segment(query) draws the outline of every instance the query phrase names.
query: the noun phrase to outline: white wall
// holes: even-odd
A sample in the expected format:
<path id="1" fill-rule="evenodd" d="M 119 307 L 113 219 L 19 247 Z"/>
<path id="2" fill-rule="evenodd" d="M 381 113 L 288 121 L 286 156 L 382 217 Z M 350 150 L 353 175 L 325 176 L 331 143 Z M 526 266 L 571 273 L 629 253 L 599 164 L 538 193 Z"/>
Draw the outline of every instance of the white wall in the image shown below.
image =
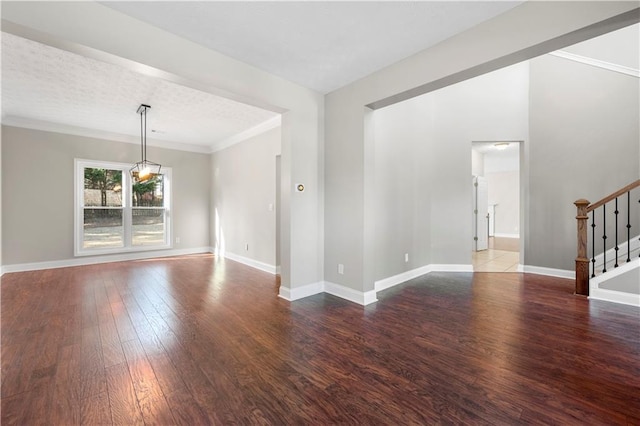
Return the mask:
<path id="1" fill-rule="evenodd" d="M 478 151 L 472 149 L 472 176 L 484 176 L 485 170 L 485 155 Z"/>
<path id="2" fill-rule="evenodd" d="M 212 172 L 211 242 L 216 252 L 234 258 L 238 256 L 259 262 L 275 270 L 276 262 L 276 156 L 280 155 L 281 128 L 275 128 L 226 149 L 212 154 L 211 168 Z"/>
<path id="3" fill-rule="evenodd" d="M 519 223 L 520 211 L 520 173 L 517 171 L 497 172 L 486 173 L 488 185 L 488 199 L 490 205 L 495 204 L 494 227 L 495 236 L 500 237 L 508 237 L 515 238 L 519 237 L 520 227 Z"/>
<path id="4" fill-rule="evenodd" d="M 521 143 L 511 142 L 505 150 L 497 150 L 493 149 L 485 154 L 485 173 L 488 183 L 488 192 L 489 204 L 496 204 L 495 213 L 495 234 L 499 237 L 519 237 L 521 208 L 520 197 L 521 188 L 520 175 L 520 160 L 519 155 Z"/>
<path id="5" fill-rule="evenodd" d="M 74 259 L 74 158 L 130 163 L 139 161 L 139 145 L 6 126 L 2 126 L 2 154 L 3 240 L 3 266 L 59 261 L 68 261 Z M 172 236 L 180 238 L 180 244 L 174 244 L 174 249 L 188 250 L 209 248 L 209 206 L 210 200 L 209 155 L 154 147 L 148 147 L 148 158 L 172 169 Z"/>

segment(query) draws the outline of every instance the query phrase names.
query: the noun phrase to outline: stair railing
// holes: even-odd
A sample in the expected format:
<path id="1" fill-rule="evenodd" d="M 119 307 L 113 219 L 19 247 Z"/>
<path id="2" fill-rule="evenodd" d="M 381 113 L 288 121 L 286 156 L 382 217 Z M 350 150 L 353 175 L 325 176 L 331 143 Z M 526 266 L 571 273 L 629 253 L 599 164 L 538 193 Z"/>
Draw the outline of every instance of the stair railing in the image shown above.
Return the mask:
<path id="1" fill-rule="evenodd" d="M 614 205 L 613 217 L 615 232 L 614 250 L 615 256 L 614 268 L 619 267 L 619 220 L 620 212 L 618 208 L 618 201 L 620 197 L 626 198 L 626 225 L 622 224 L 626 229 L 626 234 L 627 251 L 626 256 L 622 253 L 622 259 L 631 262 L 631 222 L 632 218 L 631 207 L 633 203 L 630 191 L 640 186 L 640 179 L 634 182 L 594 203 L 584 199 L 580 199 L 574 202 L 577 208 L 577 256 L 575 260 L 575 271 L 576 275 L 575 294 L 589 296 L 589 278 L 595 276 L 596 270 L 596 210 L 601 208 L 598 220 L 602 221 L 603 274 L 607 272 L 607 262 L 606 258 L 607 248 L 607 214 L 606 205 L 613 201 Z M 591 259 L 588 258 L 588 221 L 591 212 Z"/>

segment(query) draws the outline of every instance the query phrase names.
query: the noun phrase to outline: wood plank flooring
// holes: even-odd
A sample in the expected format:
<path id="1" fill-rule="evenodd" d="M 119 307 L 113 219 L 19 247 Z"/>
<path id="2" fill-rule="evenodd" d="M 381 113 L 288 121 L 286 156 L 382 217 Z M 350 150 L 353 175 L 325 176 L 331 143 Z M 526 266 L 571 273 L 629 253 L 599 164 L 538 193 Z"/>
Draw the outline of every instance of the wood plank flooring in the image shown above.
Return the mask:
<path id="1" fill-rule="evenodd" d="M 380 293 L 378 303 L 362 307 L 329 295 L 317 295 L 291 303 L 277 297 L 278 281 L 272 276 L 228 260 L 216 260 L 211 254 L 8 274 L 2 276 L 1 293 L 1 419 L 2 425 L 147 424 L 272 424 L 577 424 L 640 425 L 640 309 L 574 297 L 572 281 L 511 273 L 432 273 Z"/>

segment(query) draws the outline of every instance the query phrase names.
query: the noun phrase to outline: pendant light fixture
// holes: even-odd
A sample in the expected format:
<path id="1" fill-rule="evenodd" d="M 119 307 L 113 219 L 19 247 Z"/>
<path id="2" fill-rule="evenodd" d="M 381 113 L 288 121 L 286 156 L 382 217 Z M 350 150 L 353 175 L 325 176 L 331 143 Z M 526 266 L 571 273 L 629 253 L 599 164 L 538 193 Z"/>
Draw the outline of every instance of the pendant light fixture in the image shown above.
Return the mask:
<path id="1" fill-rule="evenodd" d="M 138 182 L 144 182 L 160 174 L 161 165 L 147 160 L 146 152 L 147 144 L 147 137 L 146 135 L 147 119 L 146 120 L 147 110 L 151 108 L 149 105 L 141 104 L 137 111 L 140 115 L 141 129 L 141 161 L 134 164 L 134 166 L 130 169 L 130 173 L 133 179 Z"/>

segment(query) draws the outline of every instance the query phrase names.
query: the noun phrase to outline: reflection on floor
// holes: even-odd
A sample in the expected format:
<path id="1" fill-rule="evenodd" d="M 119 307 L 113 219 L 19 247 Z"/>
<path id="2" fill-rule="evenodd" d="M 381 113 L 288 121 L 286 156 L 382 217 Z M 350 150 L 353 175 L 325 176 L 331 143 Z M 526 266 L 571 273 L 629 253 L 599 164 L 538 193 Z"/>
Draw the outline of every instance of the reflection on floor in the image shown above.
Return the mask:
<path id="1" fill-rule="evenodd" d="M 474 272 L 517 272 L 519 260 L 519 239 L 515 238 L 511 238 L 489 237 L 489 249 L 473 253 L 472 259 Z"/>

